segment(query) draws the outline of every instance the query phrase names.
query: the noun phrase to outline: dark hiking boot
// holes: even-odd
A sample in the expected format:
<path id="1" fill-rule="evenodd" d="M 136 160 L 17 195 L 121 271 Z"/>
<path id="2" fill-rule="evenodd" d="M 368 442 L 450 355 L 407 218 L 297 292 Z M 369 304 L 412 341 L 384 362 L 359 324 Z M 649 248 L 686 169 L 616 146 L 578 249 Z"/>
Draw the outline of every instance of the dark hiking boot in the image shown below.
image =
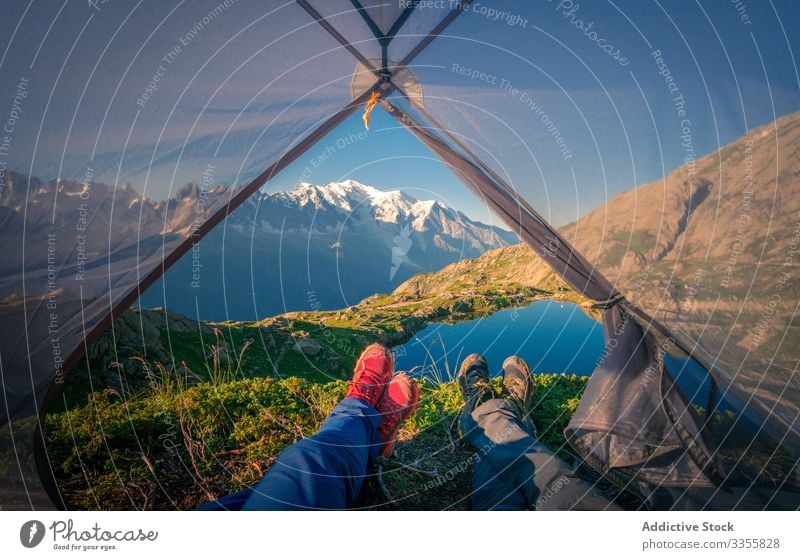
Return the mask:
<path id="1" fill-rule="evenodd" d="M 358 398 L 375 407 L 383 396 L 392 377 L 393 367 L 393 359 L 390 351 L 382 345 L 375 343 L 367 347 L 357 361 L 352 379 L 348 384 L 348 390 L 346 396 Z"/>
<path id="2" fill-rule="evenodd" d="M 378 432 L 383 443 L 379 456 L 386 457 L 392 454 L 395 445 L 398 431 L 404 421 L 412 415 L 416 409 L 419 399 L 419 389 L 415 381 L 404 372 L 399 372 L 391 380 L 384 395 L 375 407 L 381 416 Z"/>
<path id="3" fill-rule="evenodd" d="M 532 435 L 536 434 L 531 415 L 534 386 L 529 367 L 523 359 L 517 356 L 510 356 L 504 362 L 502 368 L 502 380 L 505 398 L 512 404 L 519 419 Z"/>
<path id="4" fill-rule="evenodd" d="M 484 357 L 480 354 L 475 353 L 468 356 L 463 362 L 457 374 L 457 380 L 465 401 L 465 414 L 470 414 L 483 402 L 495 397 L 494 392 L 488 370 L 488 365 Z"/>

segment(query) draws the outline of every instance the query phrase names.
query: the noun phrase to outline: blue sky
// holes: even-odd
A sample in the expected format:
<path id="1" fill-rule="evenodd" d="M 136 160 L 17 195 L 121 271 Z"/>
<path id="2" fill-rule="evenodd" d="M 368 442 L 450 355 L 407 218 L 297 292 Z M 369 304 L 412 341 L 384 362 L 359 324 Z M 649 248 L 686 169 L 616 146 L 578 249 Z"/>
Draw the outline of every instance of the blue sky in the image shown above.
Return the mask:
<path id="1" fill-rule="evenodd" d="M 493 19 L 475 9 L 464 13 L 411 66 L 423 89 L 427 110 L 463 139 L 557 226 L 572 220 L 622 191 L 659 178 L 682 163 L 681 119 L 653 53 L 659 50 L 685 101 L 691 124 L 692 148 L 698 156 L 709 153 L 750 129 L 800 109 L 800 79 L 798 75 L 800 3 L 792 0 L 768 0 L 760 2 L 624 0 L 600 2 L 506 1 L 501 6 L 520 20 Z M 7 116 L 20 78 L 31 80 L 21 117 L 14 128 L 7 168 L 46 177 L 91 178 L 113 184 L 128 183 L 151 198 L 164 199 L 213 164 L 215 180 L 241 185 L 265 169 L 287 146 L 348 102 L 355 59 L 294 4 L 281 2 L 235 3 L 198 28 L 198 23 L 220 4 L 215 0 L 144 5 L 131 1 L 110 2 L 94 9 L 81 2 L 30 4 L 0 0 L 7 21 L 19 21 L 0 44 L 0 110 Z M 378 108 L 373 114 L 373 129 L 365 138 L 336 150 L 308 175 L 302 172 L 325 147 L 363 130 L 357 114 L 269 184 L 269 190 L 291 188 L 300 178 L 318 183 L 351 178 L 385 189 L 403 188 L 418 198 L 438 197 L 478 219 L 490 221 L 489 212 L 422 146 Z M 440 14 L 421 12 L 409 20 L 389 55 L 399 59 Z M 374 41 L 346 13 L 333 21 L 368 56 L 374 55 Z M 556 126 L 571 155 L 566 160 L 536 110 Z M 624 66 L 600 47 L 600 39 L 624 56 Z M 457 67 L 496 77 L 495 83 L 458 72 Z M 340 3 L 319 3 L 320 9 L 331 11 Z M 506 80 L 518 93 L 502 88 Z M 147 88 L 157 75 L 156 89 Z"/>

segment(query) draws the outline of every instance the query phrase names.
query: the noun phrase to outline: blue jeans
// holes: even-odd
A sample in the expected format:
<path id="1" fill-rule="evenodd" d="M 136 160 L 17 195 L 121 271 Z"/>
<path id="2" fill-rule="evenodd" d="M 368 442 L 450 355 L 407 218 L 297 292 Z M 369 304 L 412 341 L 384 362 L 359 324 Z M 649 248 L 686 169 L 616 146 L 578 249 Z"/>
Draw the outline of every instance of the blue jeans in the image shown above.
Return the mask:
<path id="1" fill-rule="evenodd" d="M 350 507 L 357 497 L 371 462 L 380 452 L 380 438 L 377 432 L 380 416 L 374 408 L 364 401 L 356 398 L 345 398 L 334 408 L 317 433 L 286 448 L 278 457 L 276 462 L 257 484 L 240 492 L 213 501 L 198 508 L 202 510 L 288 510 L 343 509 Z"/>
<path id="2" fill-rule="evenodd" d="M 469 415 L 463 415 L 461 422 L 462 435 L 477 449 L 477 460 L 473 467 L 473 489 L 472 504 L 474 510 L 619 510 L 592 485 L 574 474 L 567 463 L 556 456 L 543 444 L 525 430 L 510 402 L 503 399 L 491 399 L 481 404 Z"/>

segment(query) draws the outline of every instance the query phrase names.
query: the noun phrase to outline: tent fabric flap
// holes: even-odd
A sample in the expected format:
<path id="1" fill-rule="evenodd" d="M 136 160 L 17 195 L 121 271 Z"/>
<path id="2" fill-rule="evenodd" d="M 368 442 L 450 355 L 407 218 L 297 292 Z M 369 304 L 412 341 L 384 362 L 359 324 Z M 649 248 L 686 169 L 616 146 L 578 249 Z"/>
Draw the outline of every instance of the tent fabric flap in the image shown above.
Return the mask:
<path id="1" fill-rule="evenodd" d="M 623 304 L 605 311 L 603 319 L 606 348 L 589 380 L 582 399 L 565 432 L 568 441 L 591 467 L 615 481 L 623 480 L 626 488 L 640 495 L 650 507 L 658 509 L 747 509 L 764 508 L 791 509 L 796 501 L 798 481 L 792 452 L 758 428 L 747 431 L 741 416 L 712 396 L 705 407 L 690 402 L 690 393 L 664 364 L 668 356 L 651 330 L 644 329 L 637 316 L 625 310 Z"/>
<path id="2" fill-rule="evenodd" d="M 606 349 L 590 379 L 581 402 L 566 431 L 568 441 L 602 471 L 613 469 L 620 470 L 632 478 L 654 484 L 711 486 L 713 483 L 687 453 L 686 445 L 664 406 L 665 395 L 663 391 L 664 367 L 655 349 L 651 335 L 645 334 L 630 314 L 618 306 L 604 312 L 604 332 L 606 340 Z M 702 449 L 707 458 L 710 454 L 707 449 Z"/>

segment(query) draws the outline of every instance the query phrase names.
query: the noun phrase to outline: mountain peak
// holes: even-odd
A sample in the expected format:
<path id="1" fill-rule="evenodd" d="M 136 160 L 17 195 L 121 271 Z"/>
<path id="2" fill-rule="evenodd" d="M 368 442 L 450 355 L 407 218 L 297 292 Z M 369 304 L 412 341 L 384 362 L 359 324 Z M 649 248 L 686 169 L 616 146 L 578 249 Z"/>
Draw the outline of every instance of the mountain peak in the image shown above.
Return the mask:
<path id="1" fill-rule="evenodd" d="M 420 200 L 400 190 L 382 190 L 351 179 L 319 185 L 307 182 L 299 182 L 292 190 L 261 195 L 260 221 L 268 228 L 281 227 L 300 230 L 304 230 L 313 225 L 317 229 L 331 228 L 338 231 L 343 228 L 373 232 L 368 235 L 379 235 L 378 231 L 386 232 L 398 227 L 407 227 L 414 231 L 434 235 L 440 234 L 476 247 L 491 248 L 514 241 L 514 235 L 502 229 L 476 222 L 438 200 Z M 429 241 L 435 243 L 443 243 L 439 238 Z"/>
<path id="2" fill-rule="evenodd" d="M 330 193 L 331 195 L 345 198 L 372 199 L 380 200 L 389 199 L 405 199 L 411 202 L 417 201 L 413 197 L 398 190 L 386 191 L 362 183 L 351 179 L 335 182 L 320 185 L 304 182 L 298 183 L 291 193 L 302 193 L 312 191 L 316 191 L 320 193 Z"/>
<path id="3" fill-rule="evenodd" d="M 349 214 L 356 212 L 369 214 L 378 221 L 397 223 L 401 220 L 410 218 L 412 220 L 418 216 L 417 208 L 419 201 L 413 197 L 399 190 L 384 191 L 351 179 L 320 185 L 304 182 L 298 183 L 292 191 L 266 195 L 266 198 L 276 197 L 297 207 L 309 207 L 318 210 L 327 209 L 338 210 Z"/>

